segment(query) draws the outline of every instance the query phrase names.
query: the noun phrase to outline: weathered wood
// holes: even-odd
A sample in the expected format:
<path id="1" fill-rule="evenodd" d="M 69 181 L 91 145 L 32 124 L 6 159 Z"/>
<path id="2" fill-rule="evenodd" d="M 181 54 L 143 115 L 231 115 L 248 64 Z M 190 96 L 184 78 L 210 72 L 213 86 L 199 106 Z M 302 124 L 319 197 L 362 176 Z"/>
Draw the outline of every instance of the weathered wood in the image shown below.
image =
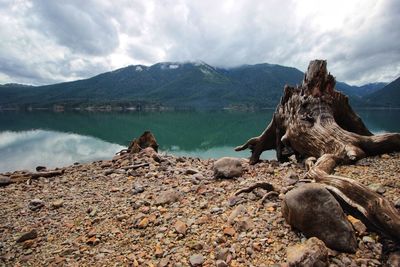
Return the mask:
<path id="1" fill-rule="evenodd" d="M 11 178 L 11 183 L 23 183 L 30 180 L 35 179 L 37 179 L 41 177 L 48 178 L 58 176 L 63 174 L 64 172 L 64 170 L 62 169 L 60 170 L 49 171 L 35 172 L 26 172 L 12 175 Z"/>
<path id="2" fill-rule="evenodd" d="M 276 149 L 277 159 L 281 161 L 285 160 L 282 150 L 291 151 L 297 156 L 306 159 L 307 177 L 325 185 L 336 196 L 363 215 L 366 221 L 380 232 L 399 240 L 400 236 L 400 215 L 390 202 L 359 183 L 347 178 L 330 175 L 338 164 L 349 164 L 365 157 L 395 151 L 400 151 L 400 134 L 396 133 L 373 135 L 366 127 L 359 116 L 355 113 L 349 104 L 347 96 L 335 90 L 335 79 L 327 70 L 325 60 L 313 60 L 310 64 L 301 86 L 296 88 L 285 85 L 283 95 L 270 123 L 266 129 L 260 136 L 249 139 L 245 144 L 236 148 L 237 151 L 251 148 L 250 164 L 257 163 L 262 152 L 269 149 Z M 313 159 L 318 159 L 314 165 Z"/>
<path id="3" fill-rule="evenodd" d="M 121 168 L 125 170 L 130 170 L 128 169 L 135 170 L 139 168 L 144 167 L 150 166 L 149 165 L 149 163 L 139 163 L 141 164 L 130 165 L 122 167 Z"/>
<path id="4" fill-rule="evenodd" d="M 131 153 L 137 153 L 141 151 L 143 149 L 149 147 L 153 148 L 156 152 L 158 152 L 158 148 L 159 146 L 153 134 L 149 131 L 145 131 L 141 136 L 133 140 L 130 144 L 126 152 Z"/>

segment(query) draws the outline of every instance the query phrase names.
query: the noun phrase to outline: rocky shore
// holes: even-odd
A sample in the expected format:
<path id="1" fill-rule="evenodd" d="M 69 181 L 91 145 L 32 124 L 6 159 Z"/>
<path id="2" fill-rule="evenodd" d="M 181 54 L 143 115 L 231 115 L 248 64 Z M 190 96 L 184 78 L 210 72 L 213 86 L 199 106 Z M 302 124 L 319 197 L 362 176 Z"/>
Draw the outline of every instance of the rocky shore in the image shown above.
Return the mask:
<path id="1" fill-rule="evenodd" d="M 57 170 L 56 176 L 32 178 L 20 171 L 2 174 L 0 180 L 4 186 L 0 187 L 0 266 L 185 266 L 288 266 L 300 255 L 317 258 L 323 266 L 377 266 L 398 264 L 400 256 L 395 244 L 379 236 L 353 217 L 346 217 L 355 228 L 357 247 L 355 253 L 344 253 L 327 248 L 322 241 L 315 238 L 307 239 L 304 235 L 287 224 L 282 214 L 282 200 L 286 192 L 301 183 L 304 166 L 294 161 L 282 164 L 273 160 L 251 165 L 243 158 L 237 166 L 238 170 L 214 170 L 215 160 L 204 160 L 160 154 L 149 148 L 128 157 L 117 156 L 113 159 L 85 164 L 78 164 Z M 393 202 L 400 208 L 400 153 L 394 153 L 361 160 L 356 165 L 336 167 L 336 174 L 356 179 Z M 258 182 L 266 182 L 272 184 L 277 194 L 269 196 L 261 206 L 260 201 L 266 190 L 260 189 L 235 195 L 237 191 Z M 233 171 L 234 178 L 216 178 L 223 176 L 225 172 Z"/>

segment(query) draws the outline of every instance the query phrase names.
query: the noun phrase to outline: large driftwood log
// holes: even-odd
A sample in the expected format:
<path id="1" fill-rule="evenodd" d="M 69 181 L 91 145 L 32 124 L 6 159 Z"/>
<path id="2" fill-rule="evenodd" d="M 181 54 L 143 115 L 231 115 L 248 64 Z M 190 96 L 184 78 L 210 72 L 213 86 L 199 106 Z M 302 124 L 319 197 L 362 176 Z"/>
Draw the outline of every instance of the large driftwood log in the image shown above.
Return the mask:
<path id="1" fill-rule="evenodd" d="M 377 231 L 400 241 L 400 216 L 392 203 L 352 179 L 330 175 L 338 164 L 349 164 L 365 157 L 395 151 L 400 151 L 400 134 L 396 133 L 373 135 L 366 127 L 358 115 L 354 112 L 349 104 L 347 96 L 335 90 L 335 78 L 327 72 L 326 61 L 322 60 L 315 60 L 310 62 L 307 72 L 300 87 L 285 86 L 283 95 L 270 123 L 261 135 L 250 139 L 244 144 L 236 148 L 237 152 L 249 148 L 251 152 L 250 163 L 254 164 L 258 162 L 262 152 L 266 150 L 275 149 L 279 161 L 285 161 L 290 155 L 295 154 L 298 159 L 318 159 L 316 163 L 311 166 L 306 176 L 318 182 L 324 184 L 330 192 L 349 206 L 356 210 L 358 215 L 362 215 L 364 220 Z"/>

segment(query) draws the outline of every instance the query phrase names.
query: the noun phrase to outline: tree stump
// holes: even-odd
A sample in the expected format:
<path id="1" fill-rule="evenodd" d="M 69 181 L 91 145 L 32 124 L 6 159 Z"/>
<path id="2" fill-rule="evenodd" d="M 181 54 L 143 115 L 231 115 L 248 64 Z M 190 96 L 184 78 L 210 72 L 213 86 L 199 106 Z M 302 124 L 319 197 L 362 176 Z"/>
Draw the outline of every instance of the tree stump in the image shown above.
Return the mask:
<path id="1" fill-rule="evenodd" d="M 247 148 L 251 150 L 250 164 L 256 164 L 262 152 L 266 150 L 275 149 L 279 161 L 287 161 L 289 156 L 294 154 L 298 160 L 306 160 L 309 168 L 306 175 L 311 179 L 324 185 L 334 196 L 340 200 L 344 207 L 364 221 L 375 230 L 396 240 L 400 240 L 400 215 L 391 202 L 356 181 L 348 178 L 330 175 L 338 164 L 350 164 L 367 156 L 371 156 L 400 150 L 400 134 L 392 133 L 373 135 L 366 127 L 360 118 L 353 110 L 349 104 L 347 96 L 335 90 L 335 78 L 327 70 L 327 62 L 323 60 L 314 60 L 310 63 L 301 86 L 297 87 L 285 86 L 282 98 L 277 106 L 272 119 L 268 126 L 259 136 L 251 138 L 244 144 L 234 149 L 238 152 Z"/>

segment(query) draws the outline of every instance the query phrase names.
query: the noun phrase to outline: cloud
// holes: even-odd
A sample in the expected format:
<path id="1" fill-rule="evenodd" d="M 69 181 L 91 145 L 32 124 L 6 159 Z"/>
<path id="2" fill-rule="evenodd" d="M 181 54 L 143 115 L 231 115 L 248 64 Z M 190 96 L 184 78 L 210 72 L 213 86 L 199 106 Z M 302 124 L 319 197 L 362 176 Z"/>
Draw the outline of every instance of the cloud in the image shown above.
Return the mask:
<path id="1" fill-rule="evenodd" d="M 43 164 L 49 164 L 45 167 L 53 168 L 71 165 L 75 162 L 88 162 L 108 158 L 125 147 L 119 145 L 108 143 L 96 138 L 74 134 L 40 130 L 29 130 L 31 131 L 13 132 L 7 131 L 0 133 L 0 172 L 13 171 L 13 170 L 22 169 L 34 170 L 36 166 L 43 166 Z"/>
<path id="2" fill-rule="evenodd" d="M 99 73 L 132 64 L 152 64 L 162 61 L 186 61 L 201 60 L 213 65 L 225 67 L 266 62 L 296 67 L 304 71 L 311 59 L 319 58 L 328 59 L 328 69 L 340 80 L 355 84 L 392 80 L 400 74 L 400 30 L 400 3 L 395 0 L 353 0 L 320 1 L 316 0 L 264 1 L 227 0 L 221 1 L 157 0 L 139 1 L 122 0 L 118 1 L 101 0 L 97 1 L 48 1 L 44 0 L 26 1 L 1 1 L 0 14 L 0 39 L 0 82 L 21 82 L 35 84 L 52 83 L 89 77 Z"/>

